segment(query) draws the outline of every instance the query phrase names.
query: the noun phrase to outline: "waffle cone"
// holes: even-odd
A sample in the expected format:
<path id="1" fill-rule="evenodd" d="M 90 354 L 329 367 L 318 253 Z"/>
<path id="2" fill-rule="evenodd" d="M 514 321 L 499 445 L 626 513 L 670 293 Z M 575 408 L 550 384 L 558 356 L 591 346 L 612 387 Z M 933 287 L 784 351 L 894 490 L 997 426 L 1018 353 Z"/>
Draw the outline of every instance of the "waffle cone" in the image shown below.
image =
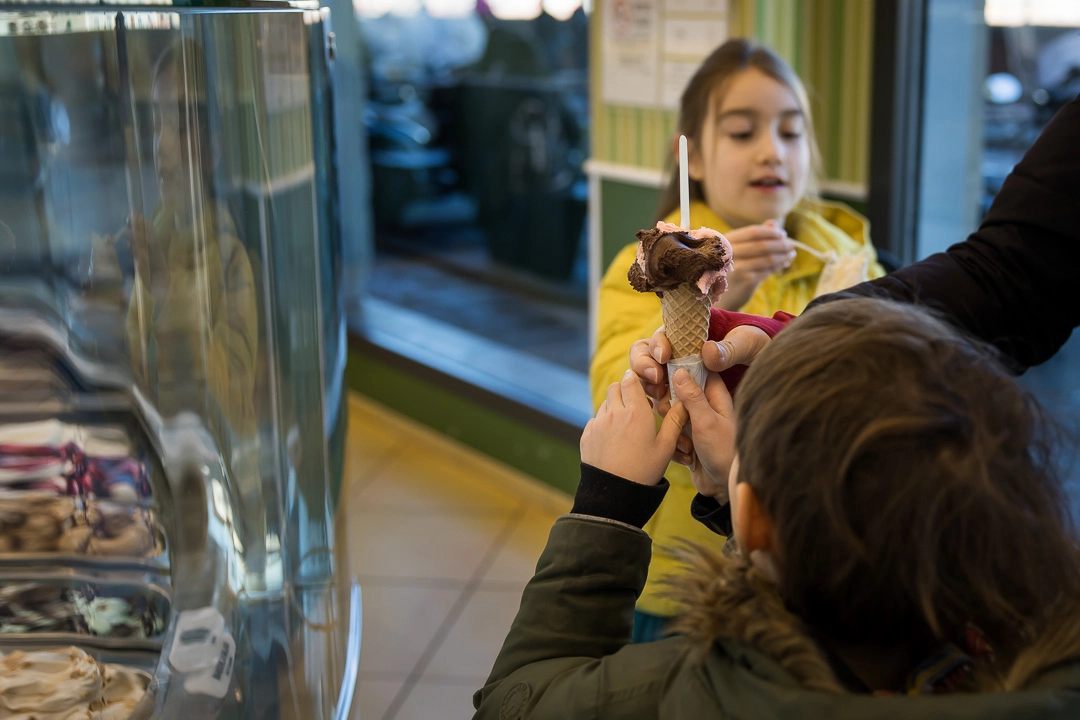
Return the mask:
<path id="1" fill-rule="evenodd" d="M 694 284 L 684 283 L 674 289 L 664 291 L 661 301 L 664 326 L 666 335 L 672 347 L 673 359 L 700 354 L 702 346 L 707 339 L 710 319 L 710 304 L 708 298 L 700 293 Z"/>

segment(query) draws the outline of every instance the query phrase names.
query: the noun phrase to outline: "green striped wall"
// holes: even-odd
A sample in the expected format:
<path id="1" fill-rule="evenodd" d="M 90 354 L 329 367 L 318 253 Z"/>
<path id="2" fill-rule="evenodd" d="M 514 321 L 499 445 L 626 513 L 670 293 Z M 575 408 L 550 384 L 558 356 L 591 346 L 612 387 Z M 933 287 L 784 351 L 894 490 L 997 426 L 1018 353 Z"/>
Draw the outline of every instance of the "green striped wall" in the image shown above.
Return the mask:
<path id="1" fill-rule="evenodd" d="M 866 185 L 868 172 L 871 47 L 873 16 L 873 0 L 732 0 L 728 19 L 730 36 L 748 35 L 767 45 L 784 57 L 806 83 L 818 132 L 818 141 L 823 155 L 825 180 Z M 677 112 L 658 109 L 621 107 L 604 104 L 601 97 L 602 77 L 600 42 L 604 0 L 597 0 L 592 16 L 592 105 L 593 117 L 592 156 L 597 159 L 637 167 L 664 169 L 670 140 L 676 129 Z"/>

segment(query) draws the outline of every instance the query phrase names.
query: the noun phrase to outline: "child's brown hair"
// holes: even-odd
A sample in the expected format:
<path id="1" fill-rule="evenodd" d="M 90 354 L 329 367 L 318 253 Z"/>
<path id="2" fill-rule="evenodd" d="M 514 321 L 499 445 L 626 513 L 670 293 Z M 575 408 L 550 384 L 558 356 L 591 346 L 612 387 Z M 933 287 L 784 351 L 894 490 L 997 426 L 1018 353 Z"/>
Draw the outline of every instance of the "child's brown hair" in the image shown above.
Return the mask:
<path id="1" fill-rule="evenodd" d="M 803 115 L 806 137 L 811 152 L 811 166 L 807 188 L 807 195 L 815 195 L 821 164 L 807 92 L 801 80 L 788 63 L 770 49 L 747 38 L 734 38 L 722 44 L 705 59 L 691 78 L 681 97 L 677 134 L 686 135 L 692 152 L 701 152 L 702 131 L 710 106 L 721 101 L 724 89 L 734 76 L 743 70 L 754 68 L 788 88 L 794 96 Z M 680 197 L 678 159 L 672 156 L 670 181 L 661 196 L 656 220 L 663 220 L 679 207 Z M 704 196 L 700 182 L 689 178 L 690 200 L 702 200 Z"/>
<path id="2" fill-rule="evenodd" d="M 153 82 L 155 86 L 171 73 L 176 87 L 176 101 L 180 115 L 180 126 L 183 137 L 191 139 L 190 146 L 186 142 L 182 144 L 185 151 L 193 154 L 188 160 L 197 170 L 205 194 L 213 196 L 215 192 L 215 169 L 219 160 L 214 144 L 210 121 L 210 86 L 202 45 L 192 37 L 176 38 L 163 50 L 154 67 Z"/>
<path id="3" fill-rule="evenodd" d="M 1055 469 L 1047 422 L 1035 400 L 1012 380 L 989 351 L 918 308 L 870 299 L 851 299 L 819 306 L 793 322 L 750 367 L 737 395 L 739 482 L 748 482 L 775 523 L 780 594 L 786 607 L 817 633 L 838 642 L 908 647 L 919 652 L 946 641 L 964 647 L 969 625 L 979 628 L 994 650 L 993 687 L 1020 688 L 1041 669 L 1080 653 L 1080 558 L 1063 487 Z"/>

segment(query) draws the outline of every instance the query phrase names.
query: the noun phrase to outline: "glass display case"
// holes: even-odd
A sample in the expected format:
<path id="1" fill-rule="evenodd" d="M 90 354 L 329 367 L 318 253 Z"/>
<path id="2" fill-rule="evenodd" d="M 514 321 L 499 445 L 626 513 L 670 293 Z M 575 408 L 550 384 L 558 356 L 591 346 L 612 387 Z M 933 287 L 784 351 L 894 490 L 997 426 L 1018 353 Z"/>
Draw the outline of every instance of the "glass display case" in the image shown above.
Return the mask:
<path id="1" fill-rule="evenodd" d="M 359 586 L 344 574 L 332 527 L 343 464 L 345 354 L 330 85 L 334 49 L 328 14 L 311 3 L 230 1 L 218 7 L 82 2 L 0 2 L 0 686 L 0 717 L 93 710 L 105 717 L 345 718 L 350 712 L 359 651 Z"/>

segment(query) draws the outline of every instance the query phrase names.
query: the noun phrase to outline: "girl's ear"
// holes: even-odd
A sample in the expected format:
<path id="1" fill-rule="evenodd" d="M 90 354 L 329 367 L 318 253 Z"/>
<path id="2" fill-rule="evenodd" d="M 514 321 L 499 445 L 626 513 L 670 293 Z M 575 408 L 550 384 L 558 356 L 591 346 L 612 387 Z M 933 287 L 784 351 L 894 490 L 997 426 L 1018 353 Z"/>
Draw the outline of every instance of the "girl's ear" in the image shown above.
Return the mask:
<path id="1" fill-rule="evenodd" d="M 704 162 L 700 151 L 696 143 L 688 137 L 687 149 L 688 161 L 688 174 L 689 178 L 698 182 L 703 182 L 704 178 Z M 674 143 L 674 152 L 676 159 L 678 156 L 678 137 L 676 137 Z"/>
<path id="2" fill-rule="evenodd" d="M 734 524 L 738 531 L 740 548 L 747 556 L 758 550 L 769 552 L 773 550 L 775 526 L 756 493 L 748 483 L 742 482 L 736 485 L 735 490 L 737 497 L 731 508 L 735 511 Z"/>

